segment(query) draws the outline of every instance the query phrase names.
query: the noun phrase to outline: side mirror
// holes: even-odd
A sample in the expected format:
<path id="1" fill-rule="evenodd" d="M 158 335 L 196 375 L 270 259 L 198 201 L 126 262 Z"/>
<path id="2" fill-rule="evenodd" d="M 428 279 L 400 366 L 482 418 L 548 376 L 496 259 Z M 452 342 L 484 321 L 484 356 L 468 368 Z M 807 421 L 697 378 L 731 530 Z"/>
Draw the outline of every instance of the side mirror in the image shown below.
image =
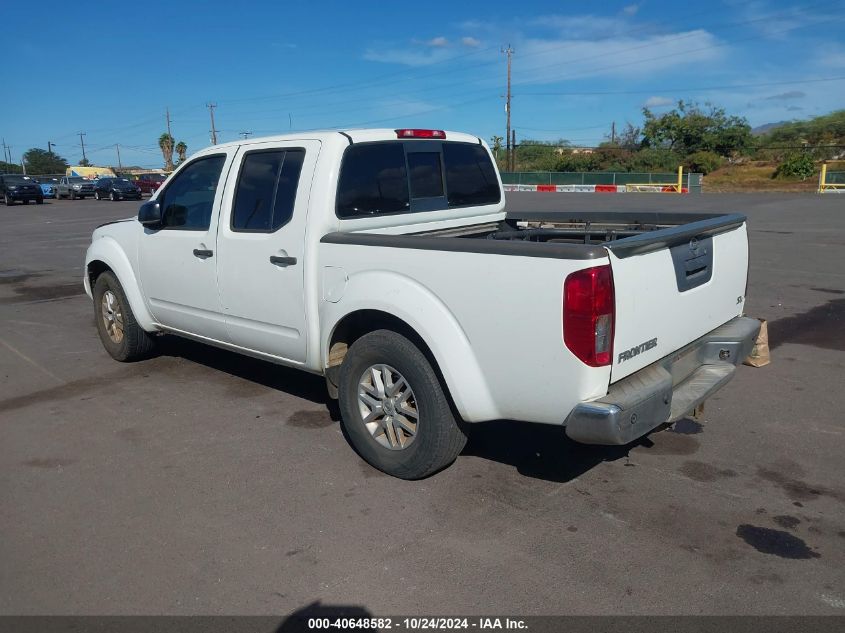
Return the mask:
<path id="1" fill-rule="evenodd" d="M 153 227 L 161 224 L 162 220 L 162 213 L 160 203 L 156 200 L 151 200 L 141 205 L 138 215 L 138 220 L 143 226 Z"/>

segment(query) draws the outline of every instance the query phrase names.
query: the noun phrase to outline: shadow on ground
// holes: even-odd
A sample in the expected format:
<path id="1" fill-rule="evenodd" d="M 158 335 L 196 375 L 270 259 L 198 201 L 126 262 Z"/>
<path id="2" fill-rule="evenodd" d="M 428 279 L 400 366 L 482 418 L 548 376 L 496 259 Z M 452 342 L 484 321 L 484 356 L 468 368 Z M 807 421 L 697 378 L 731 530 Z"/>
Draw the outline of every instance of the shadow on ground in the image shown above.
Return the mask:
<path id="1" fill-rule="evenodd" d="M 165 336 L 160 339 L 157 349 L 158 355 L 181 358 L 230 375 L 319 404 L 325 405 L 332 420 L 339 420 L 336 402 L 328 397 L 324 378 L 304 371 L 283 366 L 175 336 Z"/>
<path id="2" fill-rule="evenodd" d="M 651 445 L 647 438 L 625 446 L 593 446 L 576 443 L 566 436 L 563 427 L 512 421 L 493 421 L 467 425 L 468 441 L 463 453 L 512 466 L 523 476 L 554 482 L 567 482 L 580 476 L 600 463 L 626 458 L 633 447 Z M 325 406 L 327 420 L 340 420 L 336 401 L 329 398 L 322 377 L 177 337 L 163 337 L 159 349 L 160 355 L 180 358 Z M 326 425 L 314 425 L 315 430 Z"/>
<path id="3" fill-rule="evenodd" d="M 462 454 L 470 455 L 513 466 L 523 476 L 561 483 L 571 481 L 601 463 L 626 458 L 631 448 L 639 443 L 622 446 L 597 446 L 580 444 L 569 439 L 566 435 L 563 427 L 512 421 L 494 421 L 470 425 L 468 431 L 469 440 Z"/>

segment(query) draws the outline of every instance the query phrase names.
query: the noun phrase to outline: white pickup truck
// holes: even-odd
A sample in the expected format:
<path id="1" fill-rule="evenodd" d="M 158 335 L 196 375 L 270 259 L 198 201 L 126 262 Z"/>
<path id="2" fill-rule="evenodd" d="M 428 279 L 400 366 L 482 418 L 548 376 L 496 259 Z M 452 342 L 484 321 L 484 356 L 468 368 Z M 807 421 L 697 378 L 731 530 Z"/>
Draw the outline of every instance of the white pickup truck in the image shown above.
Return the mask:
<path id="1" fill-rule="evenodd" d="M 96 228 L 85 261 L 84 288 L 93 301 L 99 335 L 110 356 L 128 362 L 151 354 L 156 334 L 174 334 L 325 376 L 329 394 L 340 401 L 341 423 L 356 451 L 374 467 L 400 478 L 422 478 L 450 464 L 464 447 L 467 423 L 508 419 L 564 426 L 572 440 L 597 444 L 625 444 L 690 412 L 729 380 L 757 337 L 759 321 L 743 317 L 748 263 L 745 217 L 737 215 L 547 213 L 506 215 L 502 185 L 487 145 L 475 136 L 450 131 L 407 129 L 306 133 L 235 142 L 207 148 L 183 163 L 135 217 Z"/>

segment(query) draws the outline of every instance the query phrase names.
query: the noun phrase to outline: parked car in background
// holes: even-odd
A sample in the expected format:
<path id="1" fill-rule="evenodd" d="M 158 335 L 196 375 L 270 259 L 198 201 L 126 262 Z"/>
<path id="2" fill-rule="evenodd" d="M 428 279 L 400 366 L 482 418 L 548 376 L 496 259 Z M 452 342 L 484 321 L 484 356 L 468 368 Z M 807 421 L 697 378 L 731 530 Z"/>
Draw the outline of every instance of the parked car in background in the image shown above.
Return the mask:
<path id="1" fill-rule="evenodd" d="M 134 179 L 133 183 L 141 189 L 142 193 L 148 194 L 152 194 L 159 189 L 166 179 L 166 176 L 162 174 L 140 174 Z"/>
<path id="2" fill-rule="evenodd" d="M 79 176 L 64 176 L 60 178 L 59 182 L 56 186 L 56 195 L 57 199 L 63 198 L 78 199 L 83 199 L 87 196 L 94 196 L 94 185 L 88 180 Z"/>
<path id="3" fill-rule="evenodd" d="M 99 200 L 107 198 L 113 201 L 133 199 L 140 200 L 142 196 L 141 189 L 126 178 L 121 178 L 100 178 L 94 188 L 94 195 L 95 199 Z"/>
<path id="4" fill-rule="evenodd" d="M 43 204 L 44 196 L 37 182 L 32 178 L 28 176 L 11 174 L 0 175 L 0 195 L 2 195 L 4 203 L 9 207 L 18 201 L 28 204 L 32 199 L 38 204 Z"/>
<path id="5" fill-rule="evenodd" d="M 56 197 L 56 184 L 53 180 L 47 179 L 40 179 L 38 183 L 42 191 L 44 198 L 49 198 L 51 199 Z"/>

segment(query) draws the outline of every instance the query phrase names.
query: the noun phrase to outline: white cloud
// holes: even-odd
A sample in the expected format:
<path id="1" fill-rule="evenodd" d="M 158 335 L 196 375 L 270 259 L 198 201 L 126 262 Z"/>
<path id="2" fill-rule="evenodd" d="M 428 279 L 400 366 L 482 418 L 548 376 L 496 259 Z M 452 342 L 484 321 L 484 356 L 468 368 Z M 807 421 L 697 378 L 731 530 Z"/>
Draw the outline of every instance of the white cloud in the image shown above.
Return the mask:
<path id="1" fill-rule="evenodd" d="M 386 48 L 382 49 L 372 48 L 367 49 L 363 56 L 365 60 L 387 63 L 399 64 L 414 67 L 419 67 L 441 62 L 446 60 L 454 54 L 445 47 L 431 47 L 421 50 L 417 47 L 412 49 L 402 48 Z"/>
<path id="2" fill-rule="evenodd" d="M 439 36 L 431 39 L 426 42 L 427 45 L 431 47 L 445 47 L 449 45 L 449 40 L 445 37 Z"/>
<path id="3" fill-rule="evenodd" d="M 631 4 L 623 7 L 622 12 L 624 14 L 630 16 L 637 14 L 640 8 L 640 4 Z"/>
<path id="4" fill-rule="evenodd" d="M 461 38 L 461 42 L 464 46 L 473 48 L 477 47 L 481 44 L 480 40 L 470 36 L 466 36 Z"/>
<path id="5" fill-rule="evenodd" d="M 704 63 L 711 63 L 722 58 L 727 50 L 714 35 L 704 30 L 698 29 L 691 31 L 664 35 L 622 36 L 602 40 L 586 39 L 531 39 L 521 42 L 514 57 L 514 73 L 517 84 L 538 83 L 551 83 L 571 79 L 628 78 L 645 73 L 652 77 L 672 69 L 686 68 L 700 70 Z"/>
<path id="6" fill-rule="evenodd" d="M 650 97 L 643 103 L 644 107 L 650 108 L 654 108 L 672 105 L 675 103 L 674 100 L 665 97 L 657 96 Z"/>

